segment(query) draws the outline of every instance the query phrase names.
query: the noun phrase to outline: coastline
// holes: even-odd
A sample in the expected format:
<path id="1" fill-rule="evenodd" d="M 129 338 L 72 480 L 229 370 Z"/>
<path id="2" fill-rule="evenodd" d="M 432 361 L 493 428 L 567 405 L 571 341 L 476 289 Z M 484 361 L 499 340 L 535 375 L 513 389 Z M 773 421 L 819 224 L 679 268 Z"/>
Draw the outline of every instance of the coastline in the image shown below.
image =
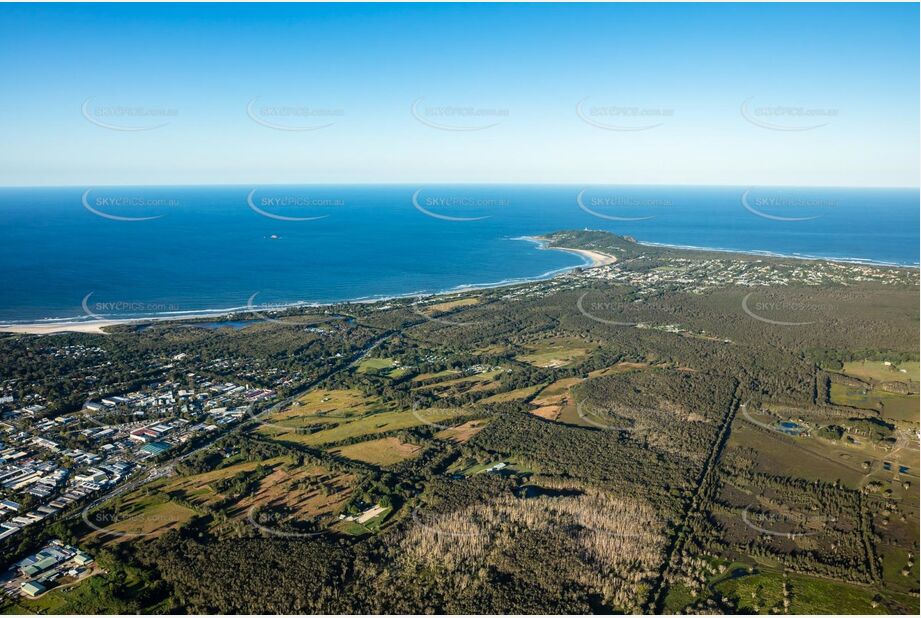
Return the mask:
<path id="1" fill-rule="evenodd" d="M 227 308 L 185 312 L 181 315 L 167 314 L 126 318 L 96 318 L 89 316 L 66 318 L 50 318 L 38 321 L 15 323 L 0 323 L 0 333 L 42 335 L 77 333 L 106 335 L 105 328 L 113 326 L 140 325 L 158 322 L 182 322 L 192 320 L 226 318 L 242 313 L 253 315 L 253 321 L 259 320 L 259 307 L 240 306 Z M 276 307 L 272 311 L 299 308 L 320 308 L 348 304 L 366 304 L 418 297 L 434 298 L 471 292 L 479 290 L 494 289 L 548 280 L 554 277 L 571 272 L 579 268 L 591 268 L 616 262 L 616 257 L 594 251 L 547 246 L 550 242 L 545 237 L 515 237 L 510 240 L 523 240 L 537 244 L 540 250 L 559 250 L 580 256 L 584 261 L 583 265 L 570 266 L 550 271 L 534 277 L 518 278 L 489 283 L 478 283 L 461 285 L 448 289 L 429 292 L 419 291 L 396 295 L 361 297 L 334 302 L 318 303 L 299 301 Z"/>
<path id="2" fill-rule="evenodd" d="M 613 264 L 618 260 L 615 256 L 596 251 L 561 247 L 553 247 L 549 245 L 550 239 L 538 236 L 524 236 L 517 239 L 533 242 L 538 244 L 540 250 L 555 250 L 562 251 L 578 255 L 586 261 L 585 267 L 592 268 Z"/>
<path id="3" fill-rule="evenodd" d="M 580 269 L 595 268 L 617 263 L 616 256 L 590 250 L 549 246 L 550 239 L 540 236 L 520 236 L 510 240 L 522 240 L 536 244 L 539 250 L 555 250 L 577 255 L 583 260 L 583 264 L 556 269 L 537 276 L 504 280 L 499 282 L 466 284 L 432 292 L 419 291 L 396 295 L 360 297 L 338 301 L 320 303 L 300 301 L 274 307 L 272 311 L 299 308 L 321 308 L 347 304 L 367 304 L 412 298 L 435 298 L 544 281 Z M 235 307 L 185 312 L 181 315 L 163 314 L 125 318 L 103 318 L 88 316 L 65 318 L 50 318 L 29 322 L 0 323 L 0 333 L 42 335 L 69 333 L 95 334 L 106 335 L 104 328 L 136 324 L 141 325 L 159 322 L 182 322 L 194 320 L 227 318 L 243 313 L 252 314 L 254 322 L 260 320 L 258 307 L 241 306 Z M 861 265 L 885 268 L 919 268 L 915 265 L 886 263 L 854 258 L 834 258 L 814 256 L 780 254 L 766 251 L 751 251 L 666 244 L 646 241 L 634 241 L 642 246 L 714 252 L 771 258 L 834 262 L 852 265 Z"/>
<path id="4" fill-rule="evenodd" d="M 162 322 L 182 322 L 192 320 L 226 318 L 242 313 L 258 316 L 258 308 L 243 306 L 228 308 L 187 312 L 183 315 L 158 315 L 143 317 L 101 319 L 90 316 L 86 318 L 51 318 L 40 321 L 0 324 L 0 333 L 43 335 L 67 333 L 77 333 L 106 335 L 105 327 Z M 430 292 L 413 292 L 397 295 L 362 297 L 327 303 L 293 302 L 272 310 L 283 310 L 298 308 L 320 308 L 346 304 L 366 304 L 418 297 L 432 298 L 461 294 L 478 290 L 492 289 L 548 280 L 579 268 L 592 267 L 614 263 L 617 258 L 599 252 L 576 249 L 548 247 L 548 239 L 541 237 L 519 237 L 511 240 L 525 240 L 537 244 L 539 249 L 559 250 L 578 255 L 584 260 L 584 264 L 553 270 L 534 277 L 512 279 L 489 283 L 459 285 L 449 289 Z M 260 318 L 254 317 L 254 322 Z"/>
<path id="5" fill-rule="evenodd" d="M 245 311 L 252 311 L 246 307 L 230 308 L 229 309 L 203 310 L 199 312 L 188 312 L 183 316 L 167 314 L 155 315 L 144 317 L 120 318 L 50 318 L 42 321 L 0 324 L 0 333 L 44 335 L 66 333 L 64 332 L 108 335 L 104 328 L 113 326 L 137 324 L 143 325 L 159 322 L 181 322 L 191 320 L 224 318 Z M 295 303 L 291 307 L 304 305 L 302 303 Z"/>
<path id="6" fill-rule="evenodd" d="M 0 326 L 0 332 L 4 333 L 19 334 L 44 335 L 57 334 L 68 332 L 74 333 L 97 334 L 104 335 L 108 334 L 102 329 L 108 326 L 113 326 L 129 322 L 129 320 L 107 320 L 105 321 L 95 321 L 90 323 L 84 322 L 62 322 L 54 324 L 28 323 L 12 325 L 6 325 Z"/>
<path id="7" fill-rule="evenodd" d="M 636 244 L 643 246 L 663 248 L 707 252 L 713 252 L 782 259 L 790 259 L 814 261 L 825 261 L 850 265 L 862 265 L 883 268 L 900 268 L 919 269 L 921 264 L 917 263 L 911 264 L 900 262 L 889 262 L 851 257 L 832 257 L 793 253 L 789 254 L 762 250 L 748 250 L 725 248 L 703 247 L 699 246 L 663 243 L 635 240 Z"/>

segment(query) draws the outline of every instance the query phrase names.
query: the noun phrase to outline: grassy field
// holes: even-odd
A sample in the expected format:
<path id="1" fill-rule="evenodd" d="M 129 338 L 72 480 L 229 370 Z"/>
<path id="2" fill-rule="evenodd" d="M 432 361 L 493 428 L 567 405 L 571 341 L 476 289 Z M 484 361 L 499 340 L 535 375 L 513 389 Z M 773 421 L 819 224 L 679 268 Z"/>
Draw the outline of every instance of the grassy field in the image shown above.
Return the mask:
<path id="1" fill-rule="evenodd" d="M 332 453 L 351 459 L 381 466 L 387 466 L 395 464 L 418 455 L 423 449 L 419 446 L 404 443 L 394 436 L 375 440 L 371 440 L 333 449 Z"/>
<path id="2" fill-rule="evenodd" d="M 287 427 L 297 427 L 330 420 L 336 421 L 392 408 L 375 397 L 367 397 L 356 389 L 339 389 L 335 390 L 315 389 L 301 396 L 292 406 L 271 416 L 267 422 Z"/>
<path id="3" fill-rule="evenodd" d="M 774 432 L 758 430 L 740 415 L 736 418 L 728 444 L 728 449 L 739 448 L 757 451 L 756 464 L 756 471 L 771 475 L 781 475 L 810 480 L 840 480 L 853 489 L 858 488 L 865 474 L 861 466 L 862 458 L 848 453 L 845 447 L 836 449 L 827 444 L 804 438 L 791 438 Z M 753 412 L 752 417 L 762 422 L 770 420 L 766 417 L 760 417 Z"/>
<path id="4" fill-rule="evenodd" d="M 171 496 L 175 496 L 196 505 L 209 506 L 223 499 L 222 495 L 213 489 L 211 485 L 219 481 L 231 478 L 245 472 L 251 472 L 261 465 L 274 467 L 280 464 L 289 463 L 288 459 L 279 457 L 259 462 L 252 461 L 239 463 L 205 473 L 160 480 L 148 486 Z"/>
<path id="5" fill-rule="evenodd" d="M 485 392 L 497 389 L 500 384 L 496 379 L 504 370 L 500 368 L 480 373 L 458 377 L 452 377 L 446 380 L 440 380 L 433 383 L 428 383 L 414 387 L 414 390 L 421 392 L 428 392 L 441 397 L 451 394 L 457 394 L 471 392 Z"/>
<path id="6" fill-rule="evenodd" d="M 488 422 L 488 419 L 484 420 L 477 420 L 469 421 L 458 426 L 443 430 L 435 434 L 435 438 L 452 441 L 456 443 L 465 443 L 485 427 Z"/>
<path id="7" fill-rule="evenodd" d="M 582 378 L 574 377 L 570 378 L 565 378 L 558 380 L 547 386 L 542 390 L 538 394 L 531 402 L 533 405 L 542 406 L 555 405 L 561 403 L 570 396 L 570 389 L 574 386 L 584 381 Z"/>
<path id="8" fill-rule="evenodd" d="M 612 366 L 597 370 L 592 371 L 588 374 L 590 378 L 621 374 L 644 369 L 647 369 L 651 366 L 647 363 L 620 362 Z"/>
<path id="9" fill-rule="evenodd" d="M 507 465 L 499 471 L 488 474 L 531 474 L 535 472 L 534 466 L 528 466 L 520 462 L 513 456 L 508 458 L 491 460 L 484 463 L 479 463 L 471 464 L 458 461 L 448 468 L 448 472 L 454 474 L 460 474 L 464 476 L 470 476 L 478 474 L 486 474 L 486 470 L 494 465 L 504 461 Z"/>
<path id="10" fill-rule="evenodd" d="M 378 373 L 395 368 L 398 364 L 395 359 L 387 358 L 365 358 L 358 363 L 357 368 L 357 373 Z"/>
<path id="11" fill-rule="evenodd" d="M 583 378 L 572 377 L 560 379 L 544 388 L 530 403 L 536 407 L 530 413 L 545 419 L 576 426 L 591 427 L 597 426 L 582 417 L 588 415 L 589 410 L 583 411 L 581 415 L 576 399 L 571 389 L 584 381 Z"/>
<path id="12" fill-rule="evenodd" d="M 542 384 L 540 385 L 530 386 L 492 395 L 481 400 L 482 403 L 499 403 L 518 400 L 522 399 L 526 399 L 543 388 L 546 385 Z"/>
<path id="13" fill-rule="evenodd" d="M 508 349 L 507 345 L 500 343 L 494 343 L 492 344 L 477 348 L 473 351 L 477 354 L 488 356 L 504 356 Z"/>
<path id="14" fill-rule="evenodd" d="M 871 588 L 814 578 L 796 574 L 789 574 L 787 578 L 788 594 L 790 600 L 789 613 L 794 614 L 885 614 L 889 612 L 883 604 L 873 607 L 874 592 Z M 722 594 L 737 600 L 742 613 L 750 612 L 766 614 L 775 612 L 775 608 L 783 609 L 783 575 L 779 573 L 767 572 L 726 579 L 715 586 Z"/>
<path id="15" fill-rule="evenodd" d="M 680 582 L 676 582 L 675 584 L 670 586 L 667 594 L 664 600 L 664 607 L 671 613 L 679 614 L 683 608 L 693 603 L 694 599 L 689 589 Z"/>
<path id="16" fill-rule="evenodd" d="M 305 444 L 313 446 L 343 441 L 348 439 L 410 428 L 425 424 L 441 424 L 465 412 L 459 409 L 430 409 L 428 410 L 383 412 L 364 416 L 345 421 L 335 426 L 312 433 L 298 433 L 294 431 L 281 431 L 272 427 L 261 427 L 260 430 L 270 434 L 276 439 Z"/>
<path id="17" fill-rule="evenodd" d="M 304 436 L 297 433 L 299 428 L 328 424 L 332 425 L 350 421 L 371 414 L 393 410 L 394 405 L 382 403 L 377 397 L 367 397 L 355 389 L 330 390 L 318 389 L 306 394 L 290 407 L 274 414 L 265 419 L 265 423 L 258 428 L 260 432 L 275 438 L 301 442 Z"/>
<path id="18" fill-rule="evenodd" d="M 904 592 L 910 592 L 913 588 L 917 588 L 919 577 L 919 568 L 916 555 L 912 561 L 912 568 L 907 568 L 909 552 L 905 549 L 888 545 L 880 546 L 883 562 L 882 571 L 883 579 L 890 588 Z"/>
<path id="19" fill-rule="evenodd" d="M 437 372 L 423 373 L 413 377 L 412 382 L 416 383 L 423 382 L 427 382 L 433 380 L 437 380 L 454 376 L 460 375 L 462 372 L 456 369 L 448 369 Z"/>
<path id="20" fill-rule="evenodd" d="M 140 538 L 153 539 L 186 522 L 196 515 L 195 511 L 185 506 L 170 501 L 167 495 L 161 493 L 147 494 L 137 491 L 109 509 L 89 515 L 89 520 L 107 532 L 93 530 L 83 538 L 80 542 L 94 542 L 117 543 L 134 541 Z"/>
<path id="21" fill-rule="evenodd" d="M 287 464 L 275 466 L 272 472 L 260 480 L 254 491 L 233 504 L 227 511 L 230 516 L 239 519 L 247 518 L 254 507 L 260 509 L 281 510 L 285 513 L 283 522 L 326 521 L 338 513 L 352 495 L 352 487 L 355 479 L 353 475 L 331 471 L 319 466 L 295 466 Z"/>
<path id="22" fill-rule="evenodd" d="M 921 366 L 918 362 L 908 362 L 897 365 L 893 364 L 887 366 L 883 361 L 858 361 L 844 363 L 843 373 L 862 379 L 868 379 L 882 382 L 891 381 L 906 382 L 910 381 L 919 382 L 919 366 Z"/>
<path id="23" fill-rule="evenodd" d="M 906 395 L 888 392 L 880 389 L 865 389 L 832 382 L 830 396 L 831 402 L 835 404 L 870 410 L 879 410 L 883 417 L 891 420 L 915 423 L 919 423 L 919 395 Z"/>
<path id="24" fill-rule="evenodd" d="M 593 351 L 597 346 L 576 338 L 553 338 L 547 340 L 524 345 L 528 352 L 517 356 L 517 360 L 541 367 L 547 368 L 556 367 L 564 367 L 573 365 Z"/>
<path id="25" fill-rule="evenodd" d="M 479 304 L 479 299 L 474 297 L 475 298 L 465 298 L 443 302 L 425 307 L 422 311 L 424 314 L 431 316 L 437 315 L 452 311 L 459 308 L 472 306 Z"/>
<path id="26" fill-rule="evenodd" d="M 778 419 L 809 418 L 810 433 L 791 438 L 772 433 L 757 432 L 764 438 L 760 442 L 752 427 L 742 428 L 742 424 L 749 424 L 741 414 L 737 419 L 729 446 L 739 445 L 758 450 L 759 469 L 770 474 L 783 469 L 785 474 L 802 478 L 841 480 L 852 489 L 863 489 L 871 482 L 883 491 L 891 491 L 894 498 L 899 499 L 908 492 L 901 484 L 901 479 L 917 476 L 917 450 L 911 448 L 911 429 L 904 429 L 892 435 L 885 431 L 886 441 L 861 434 L 847 434 L 837 441 L 821 436 L 820 425 L 839 423 L 836 418 L 823 418 L 814 410 L 791 408 L 787 406 L 766 404 L 765 408 L 772 411 L 773 415 L 754 410 L 748 412 L 755 420 L 769 425 L 775 424 Z M 803 465 L 788 465 L 787 458 L 796 457 L 796 453 L 801 453 Z M 894 476 L 898 466 L 909 466 L 910 473 Z M 883 461 L 891 462 L 892 471 L 883 468 Z M 897 440 L 893 446 L 892 438 Z"/>
<path id="27" fill-rule="evenodd" d="M 389 378 L 394 379 L 394 380 L 402 378 L 412 373 L 412 369 L 405 367 L 396 367 L 385 374 Z"/>
<path id="28" fill-rule="evenodd" d="M 446 380 L 440 380 L 432 383 L 416 386 L 415 389 L 421 391 L 435 389 L 440 389 L 470 383 L 481 383 L 490 382 L 502 372 L 501 368 L 493 370 L 460 377 L 452 377 Z"/>
<path id="29" fill-rule="evenodd" d="M 470 476 L 476 474 L 482 473 L 489 468 L 501 462 L 501 460 L 496 460 L 483 463 L 479 463 L 460 470 L 460 473 L 466 476 Z"/>
<path id="30" fill-rule="evenodd" d="M 230 519 L 245 520 L 254 508 L 283 509 L 285 521 L 312 521 L 331 517 L 336 514 L 351 496 L 354 476 L 344 473 L 333 472 L 318 466 L 298 466 L 292 457 L 278 457 L 259 462 L 244 462 L 204 473 L 158 480 L 126 497 L 123 506 L 118 509 L 116 521 L 104 528 L 117 532 L 124 532 L 133 535 L 114 538 L 116 542 L 136 540 L 141 533 L 144 538 L 152 538 L 186 521 L 197 513 L 172 499 L 203 507 L 213 508 L 231 498 L 232 502 L 221 507 Z M 264 475 L 249 482 L 245 477 L 261 468 Z M 216 489 L 229 482 L 231 488 L 225 494 Z M 84 538 L 89 541 L 102 535 L 98 531 Z M 235 494 L 244 486 L 249 488 L 239 495 Z"/>

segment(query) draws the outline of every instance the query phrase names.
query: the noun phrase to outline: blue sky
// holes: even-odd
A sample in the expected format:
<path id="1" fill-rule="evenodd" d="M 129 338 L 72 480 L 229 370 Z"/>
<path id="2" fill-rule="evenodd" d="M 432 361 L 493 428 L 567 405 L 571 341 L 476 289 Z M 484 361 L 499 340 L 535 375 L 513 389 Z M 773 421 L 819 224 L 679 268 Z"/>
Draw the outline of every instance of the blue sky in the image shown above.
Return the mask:
<path id="1" fill-rule="evenodd" d="M 0 5 L 0 185 L 201 184 L 404 182 L 498 182 L 867 186 L 917 186 L 919 161 L 919 6 L 910 4 L 564 5 Z"/>

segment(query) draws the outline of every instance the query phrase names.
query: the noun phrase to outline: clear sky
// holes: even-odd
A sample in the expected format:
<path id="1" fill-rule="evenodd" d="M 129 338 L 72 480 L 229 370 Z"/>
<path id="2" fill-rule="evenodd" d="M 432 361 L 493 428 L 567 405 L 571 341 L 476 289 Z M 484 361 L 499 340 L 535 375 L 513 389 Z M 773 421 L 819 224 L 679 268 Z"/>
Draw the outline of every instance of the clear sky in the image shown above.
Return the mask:
<path id="1" fill-rule="evenodd" d="M 201 184 L 404 182 L 497 182 L 871 186 L 917 186 L 919 162 L 919 6 L 910 4 L 518 5 L 0 5 L 0 185 Z"/>

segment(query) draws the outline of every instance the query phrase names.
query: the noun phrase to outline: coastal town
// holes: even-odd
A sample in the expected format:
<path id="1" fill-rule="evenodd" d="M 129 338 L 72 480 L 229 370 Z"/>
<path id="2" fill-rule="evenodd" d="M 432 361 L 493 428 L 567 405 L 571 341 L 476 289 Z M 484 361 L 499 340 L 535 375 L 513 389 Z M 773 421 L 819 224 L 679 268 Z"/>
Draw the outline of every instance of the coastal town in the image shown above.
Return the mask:
<path id="1" fill-rule="evenodd" d="M 219 382 L 189 371 L 181 383 L 173 381 L 154 382 L 141 389 L 86 401 L 81 410 L 69 414 L 48 415 L 46 405 L 35 403 L 37 396 L 26 396 L 27 406 L 18 407 L 14 395 L 5 395 L 0 414 L 0 541 L 13 537 L 27 527 L 54 518 L 62 511 L 117 488 L 163 455 L 203 436 L 214 435 L 244 419 L 253 405 L 272 399 L 276 391 L 232 382 Z M 207 368 L 223 367 L 227 360 L 208 363 Z M 184 360 L 174 356 L 173 363 Z"/>

